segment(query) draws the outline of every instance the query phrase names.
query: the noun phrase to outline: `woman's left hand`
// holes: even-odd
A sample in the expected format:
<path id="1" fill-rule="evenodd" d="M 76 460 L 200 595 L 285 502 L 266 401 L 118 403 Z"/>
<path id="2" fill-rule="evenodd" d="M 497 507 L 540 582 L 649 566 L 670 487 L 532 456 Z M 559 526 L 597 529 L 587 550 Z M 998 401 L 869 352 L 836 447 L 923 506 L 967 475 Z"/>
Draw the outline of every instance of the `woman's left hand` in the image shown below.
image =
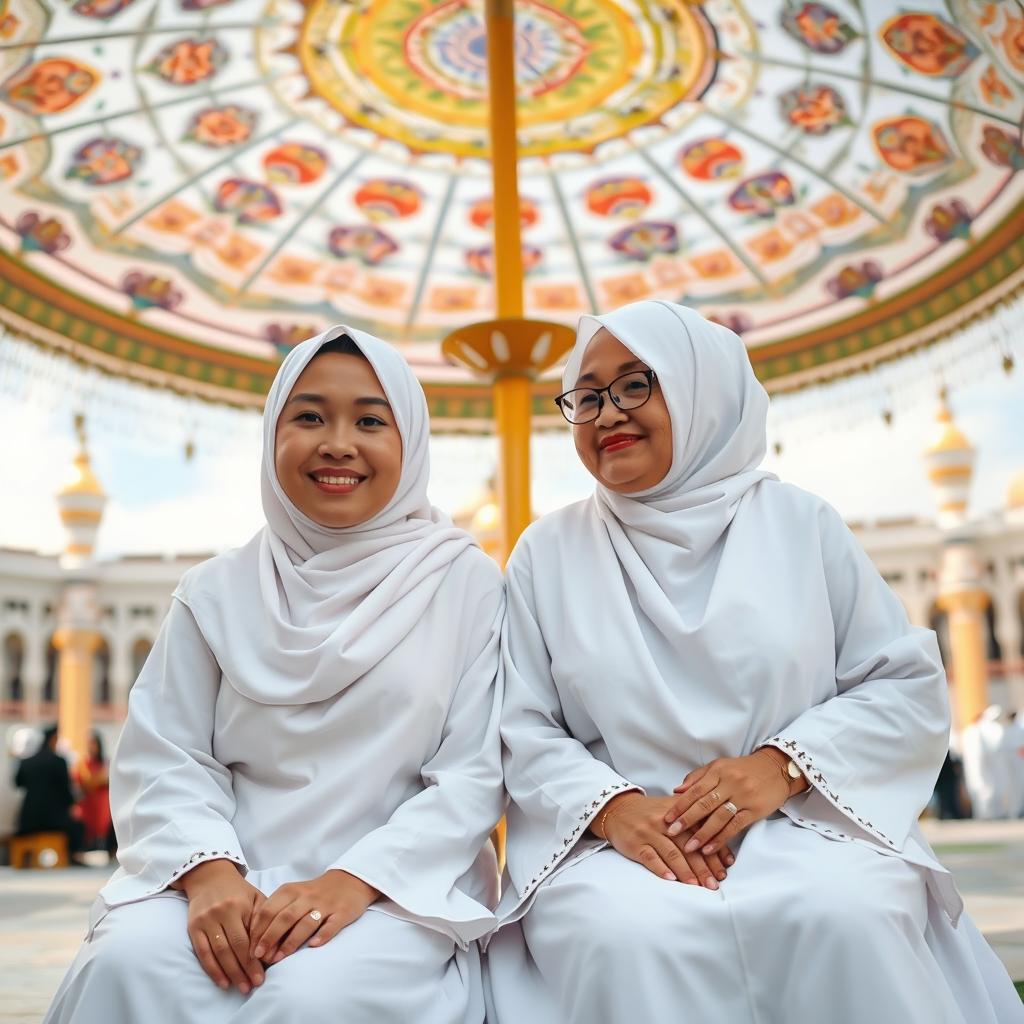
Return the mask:
<path id="1" fill-rule="evenodd" d="M 733 758 L 719 758 L 691 772 L 674 791 L 680 796 L 664 815 L 668 836 L 677 835 L 688 828 L 696 831 L 684 848 L 686 852 L 699 849 L 706 855 L 717 851 L 732 838 L 755 822 L 777 811 L 791 794 L 789 785 L 774 756 L 762 748 L 749 755 Z"/>
<path id="2" fill-rule="evenodd" d="M 321 946 L 359 918 L 381 893 L 360 879 L 344 871 L 333 869 L 314 879 L 282 885 L 263 903 L 250 924 L 250 946 L 253 956 L 269 966 L 282 960 L 306 943 L 311 946 Z"/>

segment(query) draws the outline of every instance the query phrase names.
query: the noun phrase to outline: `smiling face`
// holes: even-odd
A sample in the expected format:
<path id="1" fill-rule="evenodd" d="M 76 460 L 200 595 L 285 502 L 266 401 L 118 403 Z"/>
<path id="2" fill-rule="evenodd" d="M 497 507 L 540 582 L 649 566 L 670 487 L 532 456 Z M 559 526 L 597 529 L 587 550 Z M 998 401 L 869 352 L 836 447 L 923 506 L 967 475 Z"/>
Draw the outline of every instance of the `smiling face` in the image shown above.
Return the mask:
<path id="1" fill-rule="evenodd" d="M 275 467 L 281 487 L 296 507 L 316 523 L 331 528 L 349 527 L 365 522 L 384 508 L 397 490 L 402 468 L 402 441 L 396 420 L 381 385 L 368 360 L 357 355 L 328 352 L 315 356 L 300 374 L 277 421 L 275 447 Z"/>
<path id="2" fill-rule="evenodd" d="M 673 455 L 671 423 L 667 406 L 659 384 L 655 379 L 650 397 L 645 404 L 635 409 L 621 410 L 604 393 L 602 408 L 596 420 L 572 427 L 575 447 L 586 469 L 609 490 L 624 494 L 639 492 L 654 486 L 664 479 L 671 467 Z M 574 387 L 602 388 L 624 374 L 650 368 L 605 328 L 600 328 L 587 348 Z"/>

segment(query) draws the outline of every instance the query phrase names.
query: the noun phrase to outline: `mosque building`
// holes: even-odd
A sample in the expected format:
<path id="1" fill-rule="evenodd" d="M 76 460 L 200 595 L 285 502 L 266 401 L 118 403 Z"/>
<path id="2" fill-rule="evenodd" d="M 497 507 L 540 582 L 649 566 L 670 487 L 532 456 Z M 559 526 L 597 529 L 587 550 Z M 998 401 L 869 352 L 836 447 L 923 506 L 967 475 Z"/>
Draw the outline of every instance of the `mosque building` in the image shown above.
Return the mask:
<path id="1" fill-rule="evenodd" d="M 180 575 L 211 553 L 183 554 L 172 557 L 136 555 L 106 560 L 94 559 L 94 546 L 107 496 L 91 467 L 83 425 L 78 423 L 80 446 L 69 481 L 55 496 L 68 541 L 60 556 L 0 547 L 0 730 L 8 763 L 23 728 L 58 721 L 63 740 L 74 754 L 83 751 L 90 729 L 98 729 L 110 750 L 126 712 L 129 692 L 149 652 Z M 938 512 L 934 522 L 911 519 L 849 524 L 880 572 L 903 603 L 912 622 L 936 629 L 949 676 L 955 724 L 960 729 L 991 703 L 1024 710 L 1024 470 L 1010 480 L 1004 509 L 983 518 L 969 518 L 968 501 L 975 454 L 944 401 L 939 410 L 936 441 L 923 453 Z M 454 515 L 457 523 L 473 532 L 484 549 L 496 557 L 500 547 L 500 513 L 492 493 Z M 11 829 L 20 796 L 11 786 L 11 763 L 0 775 L 0 834 Z"/>

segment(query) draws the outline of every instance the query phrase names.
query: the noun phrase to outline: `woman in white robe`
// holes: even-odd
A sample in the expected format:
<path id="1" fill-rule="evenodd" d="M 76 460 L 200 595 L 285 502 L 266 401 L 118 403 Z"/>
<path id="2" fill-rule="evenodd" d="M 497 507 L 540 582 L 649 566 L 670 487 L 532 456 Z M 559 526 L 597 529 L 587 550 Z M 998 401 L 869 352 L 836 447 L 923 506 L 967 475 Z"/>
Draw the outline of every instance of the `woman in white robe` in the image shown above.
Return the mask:
<path id="1" fill-rule="evenodd" d="M 337 327 L 295 348 L 279 370 L 265 410 L 262 491 L 267 524 L 248 544 L 197 566 L 183 577 L 151 655 L 131 693 L 128 715 L 110 775 L 120 866 L 95 902 L 85 941 L 48 1011 L 48 1024 L 241 1024 L 328 1021 L 344 1024 L 480 1024 L 484 1010 L 476 940 L 493 928 L 498 870 L 488 836 L 501 814 L 499 640 L 504 601 L 500 572 L 470 539 L 428 503 L 428 414 L 422 389 L 397 351 L 363 332 Z"/>
<path id="2" fill-rule="evenodd" d="M 582 322 L 563 379 L 568 409 L 577 450 L 598 484 L 592 497 L 544 517 L 525 531 L 508 564 L 503 735 L 509 807 L 506 885 L 485 971 L 491 1024 L 602 1024 L 670 1020 L 765 1024 L 827 1020 L 836 1024 L 1001 1024 L 1024 1021 L 1024 1012 L 1004 969 L 965 914 L 953 883 L 915 824 L 932 791 L 949 735 L 946 686 L 933 633 L 909 626 L 902 609 L 832 507 L 756 468 L 764 457 L 767 401 L 737 336 L 680 305 L 644 301 Z M 694 884 L 683 861 L 692 839 L 709 856 L 729 841 L 736 856 L 720 886 Z"/>

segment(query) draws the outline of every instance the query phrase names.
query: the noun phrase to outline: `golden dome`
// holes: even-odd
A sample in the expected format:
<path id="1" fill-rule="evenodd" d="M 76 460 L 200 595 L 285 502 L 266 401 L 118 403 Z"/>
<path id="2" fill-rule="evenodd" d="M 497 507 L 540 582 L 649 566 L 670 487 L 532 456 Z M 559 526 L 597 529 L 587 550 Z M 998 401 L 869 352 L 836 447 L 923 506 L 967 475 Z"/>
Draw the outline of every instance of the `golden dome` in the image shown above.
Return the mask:
<path id="1" fill-rule="evenodd" d="M 947 405 L 943 403 L 940 408 L 937 418 L 938 422 L 943 425 L 940 431 L 938 439 L 926 449 L 928 454 L 944 452 L 973 451 L 972 446 L 966 437 L 954 422 L 952 414 Z"/>
<path id="2" fill-rule="evenodd" d="M 74 468 L 71 473 L 68 483 L 58 491 L 57 498 L 85 495 L 101 498 L 106 497 L 103 489 L 91 467 L 89 455 L 83 447 L 74 459 Z"/>
<path id="3" fill-rule="evenodd" d="M 1024 508 L 1024 469 L 1016 473 L 1011 479 L 1007 492 L 1006 504 L 1008 509 L 1013 509 Z"/>

